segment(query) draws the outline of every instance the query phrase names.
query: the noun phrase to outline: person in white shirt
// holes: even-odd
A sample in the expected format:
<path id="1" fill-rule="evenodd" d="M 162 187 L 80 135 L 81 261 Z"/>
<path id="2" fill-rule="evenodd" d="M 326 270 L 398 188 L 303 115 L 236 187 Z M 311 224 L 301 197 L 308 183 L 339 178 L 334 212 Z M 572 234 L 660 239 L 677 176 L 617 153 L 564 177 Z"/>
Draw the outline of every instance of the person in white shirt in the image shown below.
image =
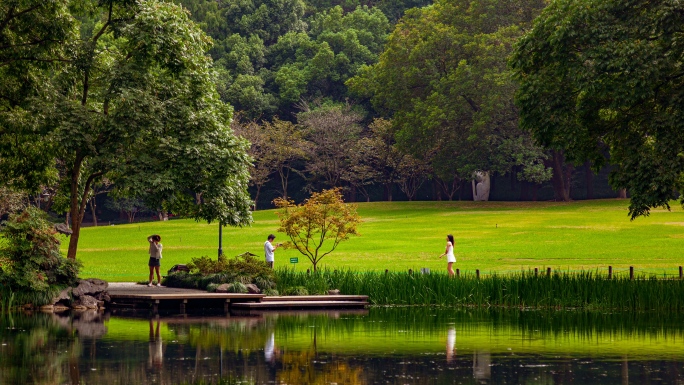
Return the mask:
<path id="1" fill-rule="evenodd" d="M 449 234 L 446 239 L 447 241 L 445 253 L 444 253 L 439 257 L 447 256 L 447 269 L 449 276 L 454 276 L 455 274 L 452 266 L 456 262 L 456 258 L 453 251 L 454 245 L 454 240 L 453 235 Z"/>
<path id="2" fill-rule="evenodd" d="M 161 238 L 159 235 L 152 235 L 147 238 L 150 245 L 148 253 L 150 257 L 148 265 L 149 267 L 149 281 L 148 286 L 153 286 L 153 282 L 154 272 L 156 272 L 157 280 L 157 286 L 161 288 L 160 265 L 160 260 L 162 257 L 162 251 L 163 247 L 161 243 L 160 244 Z"/>
<path id="3" fill-rule="evenodd" d="M 276 235 L 270 234 L 267 239 L 267 240 L 264 245 L 265 259 L 266 263 L 268 264 L 270 268 L 274 268 L 274 251 L 282 244 L 278 244 L 274 245 L 273 242 L 275 238 L 275 236 Z"/>

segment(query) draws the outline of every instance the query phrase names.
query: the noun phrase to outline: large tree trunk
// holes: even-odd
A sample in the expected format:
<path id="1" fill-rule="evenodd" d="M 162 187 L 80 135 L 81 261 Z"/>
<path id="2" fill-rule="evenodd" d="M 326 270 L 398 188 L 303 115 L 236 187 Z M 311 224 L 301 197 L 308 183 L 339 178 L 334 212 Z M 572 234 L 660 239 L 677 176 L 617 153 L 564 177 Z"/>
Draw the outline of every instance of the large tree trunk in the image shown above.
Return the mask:
<path id="1" fill-rule="evenodd" d="M 95 212 L 96 208 L 97 210 L 97 205 L 95 202 L 95 197 L 92 197 L 92 199 L 90 199 L 90 212 L 93 218 L 93 226 L 97 227 L 97 215 Z"/>
<path id="2" fill-rule="evenodd" d="M 586 194 L 586 199 L 593 199 L 594 197 L 593 174 L 592 167 L 591 169 L 591 164 L 588 160 L 584 166 L 585 170 L 585 174 Z"/>
<path id="3" fill-rule="evenodd" d="M 70 207 L 71 227 L 72 233 L 70 237 L 69 248 L 67 254 L 67 258 L 72 259 L 76 258 L 77 249 L 81 226 L 87 204 L 87 200 L 93 180 L 97 177 L 102 175 L 102 173 L 93 174 L 88 177 L 85 183 L 82 194 L 83 195 L 79 195 L 79 183 L 83 158 L 78 153 L 71 172 L 70 193 Z"/>
<path id="4" fill-rule="evenodd" d="M 392 200 L 392 184 L 390 183 L 386 183 L 385 186 L 385 200 L 389 202 L 393 201 Z"/>
<path id="5" fill-rule="evenodd" d="M 262 187 L 262 185 L 257 185 L 256 187 L 256 191 L 254 203 L 254 211 L 257 211 L 258 200 L 260 193 L 260 191 Z"/>
<path id="6" fill-rule="evenodd" d="M 566 169 L 562 151 L 554 150 L 552 152 L 551 166 L 553 171 L 552 182 L 554 193 L 554 199 L 557 201 L 570 201 L 569 188 L 569 184 L 567 180 Z"/>
<path id="7" fill-rule="evenodd" d="M 281 167 L 278 172 L 281 180 L 282 194 L 283 194 L 282 198 L 287 200 L 288 196 L 288 192 L 287 194 L 288 186 L 290 169 L 286 167 Z"/>
<path id="8" fill-rule="evenodd" d="M 618 192 L 618 198 L 621 199 L 627 199 L 627 190 L 625 189 L 620 189 Z"/>

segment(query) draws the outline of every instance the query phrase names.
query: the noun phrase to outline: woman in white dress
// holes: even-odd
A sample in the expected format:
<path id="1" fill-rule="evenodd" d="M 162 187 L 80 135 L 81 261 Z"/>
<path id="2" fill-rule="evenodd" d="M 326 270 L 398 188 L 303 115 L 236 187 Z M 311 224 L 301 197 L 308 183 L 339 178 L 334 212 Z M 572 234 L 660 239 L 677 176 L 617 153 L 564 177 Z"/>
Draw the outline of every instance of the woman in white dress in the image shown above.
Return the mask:
<path id="1" fill-rule="evenodd" d="M 447 268 L 449 276 L 454 276 L 455 274 L 452 265 L 456 262 L 456 258 L 453 251 L 454 244 L 454 240 L 453 235 L 449 234 L 447 237 L 447 243 L 445 253 L 439 256 L 441 258 L 446 255 L 447 257 Z"/>

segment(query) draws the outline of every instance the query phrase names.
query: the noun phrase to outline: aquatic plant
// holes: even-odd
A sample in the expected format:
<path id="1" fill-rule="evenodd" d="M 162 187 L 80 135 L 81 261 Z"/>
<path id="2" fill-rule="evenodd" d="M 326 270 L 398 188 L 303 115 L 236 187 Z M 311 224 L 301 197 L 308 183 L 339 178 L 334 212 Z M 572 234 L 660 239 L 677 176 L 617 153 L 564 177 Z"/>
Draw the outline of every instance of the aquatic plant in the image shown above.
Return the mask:
<path id="1" fill-rule="evenodd" d="M 674 279 L 658 279 L 654 277 L 637 277 L 633 280 L 626 276 L 611 278 L 590 272 L 557 272 L 550 275 L 527 272 L 503 275 L 494 274 L 480 277 L 469 273 L 453 278 L 441 273 L 425 274 L 402 272 L 361 272 L 324 270 L 311 273 L 296 272 L 292 270 L 282 269 L 276 271 L 278 288 L 282 292 L 287 292 L 289 288 L 303 286 L 312 294 L 323 294 L 330 289 L 339 289 L 343 295 L 368 295 L 370 303 L 380 305 L 439 305 L 494 306 L 526 308 L 558 308 L 680 311 L 684 309 L 684 280 Z"/>

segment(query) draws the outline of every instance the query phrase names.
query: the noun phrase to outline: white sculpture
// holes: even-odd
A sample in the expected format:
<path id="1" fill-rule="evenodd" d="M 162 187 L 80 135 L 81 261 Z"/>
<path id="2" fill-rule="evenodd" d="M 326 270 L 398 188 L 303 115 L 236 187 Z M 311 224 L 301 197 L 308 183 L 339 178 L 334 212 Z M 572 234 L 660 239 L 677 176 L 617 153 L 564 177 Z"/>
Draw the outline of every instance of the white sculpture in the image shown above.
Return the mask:
<path id="1" fill-rule="evenodd" d="M 490 175 L 488 171 L 477 171 L 473 173 L 472 187 L 473 191 L 473 201 L 488 201 L 489 197 L 490 189 Z"/>

